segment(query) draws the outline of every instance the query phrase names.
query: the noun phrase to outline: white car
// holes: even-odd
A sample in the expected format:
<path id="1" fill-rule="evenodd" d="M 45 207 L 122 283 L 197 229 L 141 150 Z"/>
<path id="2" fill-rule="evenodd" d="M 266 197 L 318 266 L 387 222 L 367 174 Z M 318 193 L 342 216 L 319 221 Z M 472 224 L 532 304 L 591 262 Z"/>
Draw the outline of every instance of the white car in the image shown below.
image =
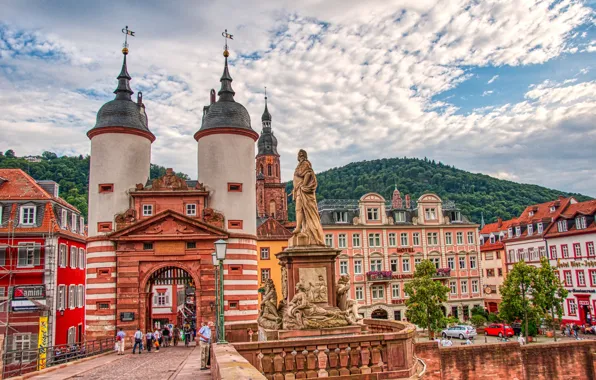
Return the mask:
<path id="1" fill-rule="evenodd" d="M 477 333 L 475 328 L 471 326 L 463 325 L 457 325 L 443 330 L 441 335 L 445 338 L 446 337 L 450 337 L 462 339 L 473 338 L 477 336 Z"/>

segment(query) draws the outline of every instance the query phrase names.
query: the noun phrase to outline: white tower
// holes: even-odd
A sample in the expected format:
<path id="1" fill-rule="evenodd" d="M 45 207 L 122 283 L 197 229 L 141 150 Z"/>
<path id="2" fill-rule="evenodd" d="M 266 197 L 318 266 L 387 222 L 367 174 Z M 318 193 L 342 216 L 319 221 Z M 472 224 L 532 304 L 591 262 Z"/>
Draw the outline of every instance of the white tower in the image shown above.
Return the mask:
<path id="1" fill-rule="evenodd" d="M 227 60 L 229 53 L 224 50 L 225 64 L 223 74 L 220 80 L 221 88 L 218 93 L 219 98 L 216 103 L 212 94 L 210 105 L 204 108 L 202 125 L 199 131 L 193 136 L 198 143 L 198 180 L 205 184 L 210 192 L 209 207 L 224 214 L 226 222 L 225 227 L 231 232 L 256 236 L 256 197 L 255 158 L 255 143 L 259 136 L 251 127 L 249 115 L 245 107 L 233 100 L 235 94 L 231 85 L 232 79 L 229 73 Z"/>
<path id="2" fill-rule="evenodd" d="M 132 91 L 129 84 L 131 78 L 127 71 L 126 58 L 129 50 L 125 47 L 122 51 L 124 55 L 122 69 L 118 77 L 118 88 L 114 91 L 116 97 L 102 106 L 97 115 L 96 125 L 87 134 L 91 141 L 91 151 L 89 185 L 88 232 L 91 237 L 111 232 L 114 228 L 114 216 L 125 211 L 129 208 L 129 190 L 135 187 L 137 183 L 145 184 L 149 177 L 151 149 L 151 143 L 156 139 L 148 128 L 148 120 L 142 100 L 142 94 L 138 93 L 138 98 L 136 103 L 131 99 Z"/>

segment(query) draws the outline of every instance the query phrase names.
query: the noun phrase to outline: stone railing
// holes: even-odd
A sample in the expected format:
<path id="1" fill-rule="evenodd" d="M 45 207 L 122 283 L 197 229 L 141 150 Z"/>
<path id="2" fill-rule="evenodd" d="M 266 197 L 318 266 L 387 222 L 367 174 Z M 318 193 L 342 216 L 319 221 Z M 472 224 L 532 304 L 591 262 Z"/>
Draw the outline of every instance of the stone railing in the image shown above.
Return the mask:
<path id="1" fill-rule="evenodd" d="M 368 319 L 364 321 L 367 333 L 344 336 L 330 336 L 249 343 L 235 343 L 234 347 L 246 360 L 260 371 L 268 380 L 348 376 L 352 379 L 393 378 L 409 377 L 415 374 L 418 367 L 414 356 L 413 341 L 415 334 L 415 327 L 410 324 L 392 321 L 383 321 Z"/>
<path id="2" fill-rule="evenodd" d="M 212 356 L 211 365 L 211 375 L 214 380 L 237 380 L 241 379 L 260 380 L 266 380 L 266 378 L 253 366 L 237 352 L 231 344 L 213 344 L 211 352 Z"/>

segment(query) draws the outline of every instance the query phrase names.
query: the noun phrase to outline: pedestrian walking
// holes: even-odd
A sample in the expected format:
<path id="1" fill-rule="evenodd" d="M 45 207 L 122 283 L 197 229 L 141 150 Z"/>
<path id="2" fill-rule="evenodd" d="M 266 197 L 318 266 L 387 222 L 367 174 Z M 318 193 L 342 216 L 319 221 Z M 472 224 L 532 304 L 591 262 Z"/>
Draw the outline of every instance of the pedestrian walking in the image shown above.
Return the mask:
<path id="1" fill-rule="evenodd" d="M 126 333 L 124 332 L 122 328 L 119 328 L 116 339 L 117 339 L 118 347 L 118 355 L 122 355 L 124 354 L 125 344 Z"/>
<path id="2" fill-rule="evenodd" d="M 180 336 L 180 329 L 177 327 L 179 326 L 175 326 L 173 330 L 173 342 L 174 346 L 177 346 Z"/>
<path id="3" fill-rule="evenodd" d="M 168 347 L 169 346 L 170 332 L 169 328 L 167 326 L 163 328 L 162 333 L 164 347 Z"/>
<path id="4" fill-rule="evenodd" d="M 153 333 L 149 330 L 148 330 L 145 337 L 146 339 L 146 344 L 147 352 L 151 352 L 151 350 L 153 343 Z"/>
<path id="5" fill-rule="evenodd" d="M 208 357 L 211 338 L 211 330 L 204 321 L 202 322 L 202 326 L 198 333 L 199 338 L 199 342 L 201 357 L 201 370 L 207 370 L 207 361 Z"/>
<path id="6" fill-rule="evenodd" d="M 135 353 L 137 346 L 139 350 L 139 354 L 141 354 L 142 348 L 143 334 L 140 329 L 140 326 L 135 333 L 134 336 L 134 341 L 133 352 L 131 353 L 135 354 Z"/>
<path id="7" fill-rule="evenodd" d="M 156 327 L 154 334 L 153 334 L 155 339 L 159 344 L 161 347 L 162 343 L 162 338 L 161 331 L 157 328 Z"/>
<path id="8" fill-rule="evenodd" d="M 184 336 L 185 346 L 189 346 L 189 345 L 191 338 L 191 330 L 189 325 L 187 323 L 184 327 Z"/>

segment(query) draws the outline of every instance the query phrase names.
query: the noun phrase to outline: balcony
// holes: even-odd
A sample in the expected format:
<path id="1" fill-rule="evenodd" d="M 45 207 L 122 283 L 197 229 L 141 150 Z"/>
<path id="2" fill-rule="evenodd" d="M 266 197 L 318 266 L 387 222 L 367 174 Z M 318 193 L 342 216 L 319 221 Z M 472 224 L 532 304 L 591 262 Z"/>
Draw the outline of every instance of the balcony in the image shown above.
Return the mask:
<path id="1" fill-rule="evenodd" d="M 435 275 L 432 277 L 438 278 L 442 278 L 451 277 L 451 270 L 448 266 L 447 268 L 438 268 Z"/>
<path id="2" fill-rule="evenodd" d="M 390 271 L 370 271 L 366 273 L 367 279 L 367 280 L 372 281 L 388 281 L 392 279 L 392 272 Z"/>

